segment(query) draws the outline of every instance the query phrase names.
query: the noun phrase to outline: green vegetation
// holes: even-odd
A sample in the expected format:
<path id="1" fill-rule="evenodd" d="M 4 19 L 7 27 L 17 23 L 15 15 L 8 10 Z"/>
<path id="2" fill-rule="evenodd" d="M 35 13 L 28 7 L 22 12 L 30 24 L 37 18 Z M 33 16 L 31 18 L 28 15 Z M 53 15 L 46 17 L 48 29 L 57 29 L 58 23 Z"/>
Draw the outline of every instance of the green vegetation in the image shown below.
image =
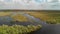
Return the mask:
<path id="1" fill-rule="evenodd" d="M 25 26 L 19 25 L 7 26 L 9 25 L 4 25 L 0 26 L 0 34 L 27 34 L 37 30 L 41 28 L 41 26 L 39 25 L 36 26 L 32 25 Z"/>
<path id="2" fill-rule="evenodd" d="M 40 19 L 43 21 L 45 21 L 49 24 L 56 24 L 60 23 L 60 12 L 58 11 L 43 11 L 39 12 L 25 12 L 28 13 L 30 15 Z"/>
<path id="3" fill-rule="evenodd" d="M 43 21 L 47 22 L 48 24 L 59 24 L 60 23 L 60 11 L 53 11 L 53 10 L 48 10 L 46 11 L 46 10 L 37 11 L 35 10 L 34 12 L 33 10 L 27 11 L 26 9 L 25 11 L 23 10 L 23 12 L 24 12 L 35 17 L 41 19 Z M 17 15 L 11 17 L 14 19 L 14 21 L 20 21 L 20 22 L 25 22 L 29 20 L 25 16 L 22 16 L 23 15 L 17 14 Z M 12 10 L 6 10 L 7 12 L 0 12 L 0 16 L 7 16 L 7 15 L 10 15 L 11 16 Z M 20 13 L 17 10 L 15 11 L 16 13 Z M 11 11 L 11 12 L 8 12 L 8 11 Z M 13 11 L 14 12 L 14 11 Z"/>
<path id="4" fill-rule="evenodd" d="M 6 25 L 1 25 L 0 28 L 0 34 L 27 34 L 37 30 L 41 28 L 41 25 L 35 25 L 37 26 L 33 25 L 29 25 L 25 26 L 21 25 L 14 25 L 10 26 Z M 7 12 L 9 11 L 5 12 L 0 12 L 0 16 L 8 16 L 12 18 L 13 20 L 11 22 L 12 24 L 16 23 L 13 21 L 23 22 L 27 22 L 27 18 L 26 17 L 19 14 L 17 13 L 19 12 L 16 12 L 17 14 L 13 16 L 12 13 L 13 12 Z"/>
<path id="5" fill-rule="evenodd" d="M 11 16 L 14 20 L 15 21 L 23 22 L 27 22 L 29 20 L 24 16 L 19 14 L 15 14 L 17 15 Z"/>
<path id="6" fill-rule="evenodd" d="M 14 12 L 0 12 L 0 16 L 8 16 L 12 18 L 13 19 L 15 19 L 12 21 L 17 21 L 24 22 L 28 21 L 26 17 L 21 15 L 22 14 L 15 14 L 17 15 L 11 14 Z M 15 12 L 18 13 L 20 12 Z M 13 15 L 15 16 L 12 16 Z"/>
<path id="7" fill-rule="evenodd" d="M 0 15 L 1 16 L 6 16 L 11 14 L 11 12 L 2 12 L 1 10 Z"/>

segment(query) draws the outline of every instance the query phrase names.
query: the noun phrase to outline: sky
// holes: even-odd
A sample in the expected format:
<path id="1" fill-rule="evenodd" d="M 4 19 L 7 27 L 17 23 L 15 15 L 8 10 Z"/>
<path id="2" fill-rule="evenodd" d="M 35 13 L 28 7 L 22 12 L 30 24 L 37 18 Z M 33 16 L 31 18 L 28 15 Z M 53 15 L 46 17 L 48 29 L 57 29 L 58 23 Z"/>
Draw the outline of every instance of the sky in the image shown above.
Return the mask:
<path id="1" fill-rule="evenodd" d="M 21 9 L 26 10 L 24 9 L 29 10 L 60 10 L 60 0 L 57 1 L 59 2 L 52 2 L 52 0 L 0 0 L 0 10 L 9 9 Z M 47 1 L 48 1 L 48 2 L 47 3 Z"/>

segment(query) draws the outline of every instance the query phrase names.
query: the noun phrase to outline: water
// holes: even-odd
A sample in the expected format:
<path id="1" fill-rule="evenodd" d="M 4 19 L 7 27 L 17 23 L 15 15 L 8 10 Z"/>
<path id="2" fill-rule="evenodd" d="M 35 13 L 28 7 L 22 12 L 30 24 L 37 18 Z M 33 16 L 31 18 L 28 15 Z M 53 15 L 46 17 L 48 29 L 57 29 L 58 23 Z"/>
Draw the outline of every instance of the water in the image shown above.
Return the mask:
<path id="1" fill-rule="evenodd" d="M 50 24 L 46 26 L 41 28 L 42 29 L 40 29 L 36 31 L 31 33 L 32 34 L 60 34 L 60 24 Z"/>
<path id="2" fill-rule="evenodd" d="M 0 16 L 0 25 L 6 24 L 4 25 L 10 25 L 10 23 L 13 19 L 11 17 L 7 16 Z"/>
<path id="3" fill-rule="evenodd" d="M 0 25 L 4 24 L 9 25 L 14 25 L 15 24 L 20 25 L 24 25 L 24 26 L 32 24 L 33 25 L 41 24 L 42 26 L 42 28 L 38 30 L 31 33 L 32 34 L 60 34 L 60 24 L 47 24 L 47 23 L 42 21 L 38 18 L 35 18 L 35 17 L 28 14 L 22 13 L 18 13 L 28 18 L 28 20 L 29 20 L 35 23 L 27 22 L 17 22 L 19 21 L 13 22 L 11 24 L 11 20 L 14 20 L 9 16 L 1 16 L 0 19 Z M 12 14 L 15 15 L 17 13 Z"/>
<path id="4" fill-rule="evenodd" d="M 9 25 L 15 25 L 13 24 L 22 25 L 32 25 L 30 24 L 35 25 L 42 24 L 40 25 L 45 24 L 47 24 L 42 22 L 41 21 L 41 20 L 32 16 L 29 15 L 21 12 L 17 13 L 16 12 L 12 12 L 11 15 L 7 16 L 0 16 L 0 25 L 4 25 L 2 24 Z M 12 22 L 14 19 L 9 16 L 13 16 L 17 14 L 20 14 L 28 18 L 28 21 L 26 22 L 17 22 L 19 21 Z"/>
<path id="5" fill-rule="evenodd" d="M 30 19 L 36 23 L 40 24 L 45 26 L 46 24 L 46 22 L 44 22 L 39 19 L 34 17 L 27 14 L 23 14 L 26 16 L 28 16 L 26 17 Z"/>
<path id="6" fill-rule="evenodd" d="M 29 15 L 30 14 L 23 14 L 23 15 L 32 20 L 34 20 L 34 22 L 42 25 L 42 28 L 36 31 L 31 33 L 32 34 L 60 34 L 60 24 L 47 24 L 47 23 L 42 21 L 39 19 Z"/>
<path id="7" fill-rule="evenodd" d="M 0 16 L 0 25 L 4 25 L 3 24 L 11 26 L 12 25 L 16 25 L 14 24 L 21 25 L 25 25 L 23 26 L 32 25 L 38 25 L 36 23 L 32 23 L 28 21 L 27 22 L 23 22 L 13 21 L 14 19 L 9 16 Z"/>

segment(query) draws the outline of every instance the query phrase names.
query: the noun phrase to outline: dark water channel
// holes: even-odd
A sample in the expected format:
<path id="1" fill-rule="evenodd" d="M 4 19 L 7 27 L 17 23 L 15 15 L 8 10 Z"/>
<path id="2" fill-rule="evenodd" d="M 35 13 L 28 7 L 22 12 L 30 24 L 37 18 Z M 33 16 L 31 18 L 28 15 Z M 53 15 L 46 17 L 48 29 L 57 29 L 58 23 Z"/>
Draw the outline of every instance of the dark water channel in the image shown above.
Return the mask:
<path id="1" fill-rule="evenodd" d="M 0 16 L 0 25 L 4 25 L 2 24 L 9 25 L 14 25 L 15 24 L 20 25 L 24 25 L 24 26 L 32 24 L 33 25 L 37 25 L 38 24 L 42 25 L 42 28 L 38 30 L 31 33 L 32 34 L 60 34 L 60 24 L 47 24 L 47 23 L 42 21 L 38 18 L 36 18 L 27 14 L 22 13 L 21 15 L 22 15 L 28 18 L 28 20 L 29 20 L 35 23 L 28 22 L 30 21 L 26 22 L 21 22 L 15 21 L 17 22 L 11 22 L 13 19 L 11 17 L 7 16 Z"/>
<path id="2" fill-rule="evenodd" d="M 39 19 L 34 17 L 27 14 L 24 14 L 24 17 L 25 15 L 28 19 L 29 18 L 34 21 L 34 22 L 42 25 L 42 28 L 36 31 L 31 33 L 32 34 L 60 34 L 60 24 L 47 24 L 47 23 L 42 21 Z"/>
<path id="3" fill-rule="evenodd" d="M 2 24 L 6 25 L 10 25 L 9 26 L 17 24 L 15 25 L 25 25 L 23 26 L 30 25 L 38 25 L 36 23 L 32 23 L 28 21 L 29 22 L 22 22 L 16 21 L 12 21 L 13 19 L 11 17 L 7 16 L 0 16 L 0 25 L 4 25 Z"/>
<path id="4" fill-rule="evenodd" d="M 31 33 L 32 34 L 60 34 L 60 24 L 49 24 L 51 25 L 47 25 L 36 31 Z"/>

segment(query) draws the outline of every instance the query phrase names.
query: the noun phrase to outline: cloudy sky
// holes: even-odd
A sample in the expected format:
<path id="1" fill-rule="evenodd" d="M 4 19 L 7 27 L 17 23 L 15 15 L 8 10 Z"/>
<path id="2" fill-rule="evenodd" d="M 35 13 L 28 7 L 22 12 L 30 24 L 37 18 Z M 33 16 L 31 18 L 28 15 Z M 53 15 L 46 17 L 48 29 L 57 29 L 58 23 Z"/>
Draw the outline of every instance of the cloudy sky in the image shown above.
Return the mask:
<path id="1" fill-rule="evenodd" d="M 0 0 L 0 10 L 7 9 L 21 9 L 34 10 L 60 10 L 60 1 L 59 3 L 60 0 L 58 0 L 58 2 L 55 1 L 53 4 L 52 0 L 48 0 L 48 3 L 47 0 Z"/>

